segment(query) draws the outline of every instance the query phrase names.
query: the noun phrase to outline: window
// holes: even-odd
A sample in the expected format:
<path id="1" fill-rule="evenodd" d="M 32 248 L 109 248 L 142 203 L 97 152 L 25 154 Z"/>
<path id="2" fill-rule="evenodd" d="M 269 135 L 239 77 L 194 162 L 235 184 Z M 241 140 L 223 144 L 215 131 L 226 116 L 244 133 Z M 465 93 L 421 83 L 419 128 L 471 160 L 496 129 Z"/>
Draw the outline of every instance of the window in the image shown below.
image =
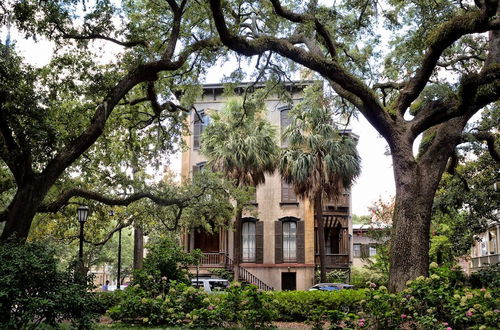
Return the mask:
<path id="1" fill-rule="evenodd" d="M 354 244 L 353 247 L 353 256 L 356 257 L 361 257 L 361 244 Z"/>
<path id="2" fill-rule="evenodd" d="M 282 178 L 281 185 L 281 202 L 284 203 L 297 203 L 297 197 L 293 188 L 293 186 L 294 185 L 286 183 Z"/>
<path id="3" fill-rule="evenodd" d="M 483 238 L 481 242 L 480 241 L 481 256 L 487 256 L 487 245 Z"/>
<path id="4" fill-rule="evenodd" d="M 288 145 L 288 141 L 283 139 L 283 134 L 285 130 L 285 128 L 289 125 L 291 121 L 289 117 L 289 110 L 291 110 L 287 107 L 285 107 L 280 109 L 280 119 L 281 135 L 282 137 L 281 142 L 281 146 L 283 147 L 287 147 Z"/>
<path id="5" fill-rule="evenodd" d="M 198 163 L 192 167 L 192 173 L 193 177 L 198 173 L 203 170 L 206 164 L 206 162 L 201 162 L 199 163 Z"/>
<path id="6" fill-rule="evenodd" d="M 283 224 L 283 261 L 286 262 L 296 261 L 297 257 L 297 250 L 296 246 L 297 246 L 296 242 L 297 224 L 295 221 L 284 221 Z"/>
<path id="7" fill-rule="evenodd" d="M 242 225 L 242 262 L 255 262 L 256 256 L 256 225 L 254 221 L 244 221 Z"/>
<path id="8" fill-rule="evenodd" d="M 496 228 L 492 228 L 488 230 L 489 248 L 489 253 L 492 254 L 496 254 L 497 252 L 497 248 L 496 250 L 497 245 Z"/>
<path id="9" fill-rule="evenodd" d="M 369 246 L 369 256 L 371 257 L 376 255 L 377 254 L 377 250 L 375 246 Z"/>
<path id="10" fill-rule="evenodd" d="M 195 149 L 199 149 L 201 144 L 201 135 L 204 129 L 208 124 L 209 120 L 209 118 L 205 113 L 204 111 L 199 111 L 198 114 L 194 114 L 195 117 L 193 131 L 193 148 Z"/>

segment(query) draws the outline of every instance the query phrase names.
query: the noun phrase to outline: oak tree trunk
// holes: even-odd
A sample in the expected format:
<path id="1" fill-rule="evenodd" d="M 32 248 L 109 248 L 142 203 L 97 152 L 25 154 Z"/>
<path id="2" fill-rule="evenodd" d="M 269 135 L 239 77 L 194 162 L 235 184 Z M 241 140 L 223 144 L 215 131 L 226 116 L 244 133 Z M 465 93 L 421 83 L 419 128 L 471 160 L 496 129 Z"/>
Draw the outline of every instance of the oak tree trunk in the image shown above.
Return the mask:
<path id="1" fill-rule="evenodd" d="M 326 253 L 325 242 L 324 225 L 322 205 L 322 194 L 318 193 L 314 201 L 315 218 L 317 226 L 318 242 L 318 246 L 320 261 L 320 282 L 325 283 L 326 281 Z"/>
<path id="2" fill-rule="evenodd" d="M 142 228 L 138 226 L 134 227 L 134 237 L 133 258 L 133 268 L 136 269 L 140 269 L 143 267 L 144 247 L 144 234 Z"/>
<path id="3" fill-rule="evenodd" d="M 392 148 L 392 154 L 396 187 L 396 195 L 390 251 L 390 276 L 389 291 L 394 292 L 404 290 L 407 280 L 413 280 L 419 276 L 427 276 L 429 264 L 430 230 L 433 200 L 447 162 L 457 144 L 468 118 L 464 117 L 451 120 L 437 129 L 431 147 L 416 158 L 414 158 L 411 144 L 402 142 L 411 140 L 404 136 L 400 138 L 399 148 Z"/>
<path id="4" fill-rule="evenodd" d="M 33 219 L 39 206 L 42 202 L 46 194 L 47 189 L 39 184 L 35 181 L 31 181 L 31 182 L 19 187 L 5 214 L 5 226 L 1 236 L 1 240 L 7 239 L 13 236 L 23 242 L 25 242 L 28 236 Z"/>

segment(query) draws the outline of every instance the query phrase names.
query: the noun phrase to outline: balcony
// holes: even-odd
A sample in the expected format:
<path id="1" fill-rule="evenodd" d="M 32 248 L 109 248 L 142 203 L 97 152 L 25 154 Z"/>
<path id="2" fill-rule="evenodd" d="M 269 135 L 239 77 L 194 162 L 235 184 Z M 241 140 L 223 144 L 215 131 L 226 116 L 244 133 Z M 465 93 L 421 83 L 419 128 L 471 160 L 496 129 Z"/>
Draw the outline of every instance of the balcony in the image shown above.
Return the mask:
<path id="1" fill-rule="evenodd" d="M 349 255 L 347 254 L 327 254 L 326 257 L 326 267 L 331 269 L 336 268 L 347 268 L 350 266 L 349 259 Z M 315 258 L 315 262 L 318 266 L 320 263 L 320 259 L 319 254 L 316 254 Z"/>
<path id="2" fill-rule="evenodd" d="M 490 265 L 494 265 L 500 262 L 500 254 L 492 254 L 487 256 L 473 257 L 471 260 L 471 265 L 472 271 L 476 271 L 483 268 L 489 267 Z"/>
<path id="3" fill-rule="evenodd" d="M 326 200 L 325 199 L 323 203 L 325 211 L 337 210 L 342 211 L 349 208 L 350 204 L 350 195 L 348 194 L 341 194 L 343 195 L 337 197 L 337 199 Z"/>
<path id="4" fill-rule="evenodd" d="M 215 268 L 226 268 L 231 266 L 232 264 L 232 260 L 223 252 L 204 252 L 201 260 L 200 267 Z"/>

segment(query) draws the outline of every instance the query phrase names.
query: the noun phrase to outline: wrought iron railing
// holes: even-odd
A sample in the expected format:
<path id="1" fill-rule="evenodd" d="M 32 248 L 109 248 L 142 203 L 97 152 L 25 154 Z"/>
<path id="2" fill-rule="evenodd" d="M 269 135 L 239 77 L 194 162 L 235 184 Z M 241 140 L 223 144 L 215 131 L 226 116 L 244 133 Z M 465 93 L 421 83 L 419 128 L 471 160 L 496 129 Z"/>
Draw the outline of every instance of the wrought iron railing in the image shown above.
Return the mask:
<path id="1" fill-rule="evenodd" d="M 245 268 L 241 266 L 239 266 L 239 272 L 240 278 L 249 283 L 255 285 L 260 289 L 266 291 L 270 291 L 274 290 L 274 288 L 268 285 L 251 273 Z"/>
<path id="2" fill-rule="evenodd" d="M 203 255 L 200 264 L 203 266 L 210 266 L 214 267 L 219 266 L 224 266 L 225 258 L 225 254 L 221 252 L 215 252 L 211 253 L 203 253 Z"/>
<path id="3" fill-rule="evenodd" d="M 240 265 L 239 268 L 239 280 L 242 280 L 251 284 L 255 285 L 260 289 L 266 291 L 271 291 L 275 289 L 273 287 L 268 285 L 260 279 L 245 268 Z M 225 255 L 226 260 L 226 264 L 229 266 L 233 266 L 233 261 L 229 256 Z"/>

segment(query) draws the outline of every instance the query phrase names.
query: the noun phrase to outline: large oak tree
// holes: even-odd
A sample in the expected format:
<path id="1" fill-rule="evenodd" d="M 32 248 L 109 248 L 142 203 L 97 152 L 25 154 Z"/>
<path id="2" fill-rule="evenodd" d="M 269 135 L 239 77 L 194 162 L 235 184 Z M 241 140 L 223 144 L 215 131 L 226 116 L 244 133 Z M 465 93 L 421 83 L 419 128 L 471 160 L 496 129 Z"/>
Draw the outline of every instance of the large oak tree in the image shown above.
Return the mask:
<path id="1" fill-rule="evenodd" d="M 272 0 L 256 2 L 209 0 L 215 24 L 222 42 L 231 49 L 246 56 L 260 55 L 267 52 L 273 52 L 298 63 L 318 73 L 328 81 L 337 94 L 360 112 L 385 139 L 389 145 L 393 161 L 396 192 L 391 254 L 390 287 L 392 291 L 403 289 L 407 280 L 428 274 L 429 254 L 429 234 L 432 204 L 436 190 L 447 163 L 457 144 L 461 141 L 464 128 L 474 114 L 489 106 L 496 106 L 500 93 L 500 31 L 499 0 L 465 1 L 354 1 L 344 1 L 327 7 L 314 1 L 305 2 Z M 413 145 L 421 134 L 423 138 L 419 154 L 413 154 Z M 379 36 L 376 30 L 383 26 L 390 35 Z M 486 133 L 482 138 L 492 140 Z"/>
<path id="2" fill-rule="evenodd" d="M 6 204 L 0 215 L 0 222 L 4 222 L 3 239 L 14 235 L 23 240 L 27 237 L 35 214 L 42 212 L 57 212 L 76 196 L 111 205 L 126 205 L 143 198 L 148 198 L 161 205 L 180 205 L 181 201 L 169 196 L 159 196 L 147 190 L 135 189 L 128 173 L 133 164 L 140 164 L 142 171 L 147 164 L 160 160 L 164 152 L 172 150 L 175 139 L 180 140 L 182 124 L 196 94 L 192 88 L 181 88 L 181 84 L 194 85 L 217 56 L 218 42 L 208 27 L 207 13 L 189 1 L 124 1 L 120 8 L 114 7 L 111 1 L 49 1 L 13 0 L 0 3 L 0 23 L 5 27 L 15 29 L 23 36 L 46 40 L 54 45 L 55 50 L 51 63 L 41 68 L 32 68 L 17 56 L 13 45 L 1 45 L 0 76 L 0 151 L 2 179 L 2 201 Z M 183 92 L 183 100 L 180 104 L 172 101 L 174 91 Z M 122 47 L 121 51 L 109 51 L 112 44 Z M 148 188 L 143 179 L 138 188 Z"/>

